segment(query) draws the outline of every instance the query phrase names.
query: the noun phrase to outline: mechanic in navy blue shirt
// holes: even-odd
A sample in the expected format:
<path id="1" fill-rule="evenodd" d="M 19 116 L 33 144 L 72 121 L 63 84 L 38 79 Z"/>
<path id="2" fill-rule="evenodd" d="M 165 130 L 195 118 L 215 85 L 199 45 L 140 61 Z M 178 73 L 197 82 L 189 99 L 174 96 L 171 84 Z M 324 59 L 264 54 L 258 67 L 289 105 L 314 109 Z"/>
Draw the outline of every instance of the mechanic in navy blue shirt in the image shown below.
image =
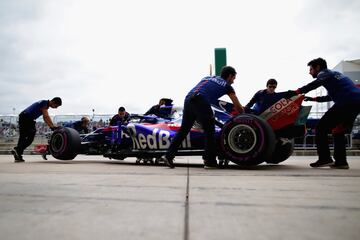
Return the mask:
<path id="1" fill-rule="evenodd" d="M 144 115 L 151 115 L 153 114 L 159 117 L 166 118 L 170 117 L 172 113 L 172 111 L 173 103 L 172 105 L 173 100 L 168 98 L 161 98 L 159 101 L 159 103 L 151 107 Z"/>
<path id="2" fill-rule="evenodd" d="M 266 89 L 260 90 L 255 94 L 249 102 L 244 108 L 244 109 L 246 113 L 250 113 L 258 115 L 260 114 L 276 102 L 281 99 L 281 98 L 282 97 L 275 93 L 275 90 L 277 86 L 277 81 L 274 79 L 269 79 L 266 84 Z"/>
<path id="3" fill-rule="evenodd" d="M 82 134 L 86 134 L 89 133 L 89 128 L 88 128 L 90 121 L 88 117 L 85 116 L 81 118 L 81 120 L 73 122 L 69 124 L 66 124 L 65 127 L 69 127 L 75 129 L 78 133 Z"/>
<path id="4" fill-rule="evenodd" d="M 360 89 L 356 87 L 351 79 L 338 72 L 327 69 L 327 64 L 325 60 L 320 57 L 309 62 L 308 65 L 310 68 L 309 72 L 315 80 L 295 91 L 289 91 L 289 96 L 308 92 L 322 86 L 327 90 L 328 94 L 327 96 L 319 98 L 312 98 L 306 97 L 306 100 L 321 101 L 333 101 L 334 105 L 326 112 L 320 120 L 316 128 L 316 138 L 317 150 L 319 158 L 316 162 L 310 164 L 311 167 L 318 167 L 329 166 L 333 168 L 348 169 L 349 167 L 346 158 L 346 144 L 344 131 L 335 133 L 333 134 L 334 138 L 334 154 L 335 164 L 330 156 L 330 152 L 327 135 L 331 133 L 334 128 L 340 124 L 350 129 L 352 128 L 355 120 L 360 111 Z"/>
<path id="5" fill-rule="evenodd" d="M 53 130 L 57 128 L 52 121 L 48 113 L 49 107 L 56 108 L 62 105 L 62 100 L 58 97 L 54 97 L 51 101 L 47 100 L 41 100 L 34 103 L 20 113 L 19 118 L 19 130 L 20 134 L 17 146 L 11 151 L 14 156 L 16 162 L 24 162 L 22 155 L 24 151 L 33 141 L 35 136 L 36 130 L 35 123 L 36 125 L 36 119 L 42 115 L 45 122 L 49 127 Z"/>
<path id="6" fill-rule="evenodd" d="M 127 113 L 124 107 L 120 107 L 118 110 L 118 114 L 114 115 L 110 121 L 110 126 L 118 126 L 120 124 L 125 124 L 129 122 L 130 116 L 128 112 Z"/>
<path id="7" fill-rule="evenodd" d="M 236 77 L 236 72 L 234 68 L 229 66 L 222 67 L 221 76 L 211 76 L 203 78 L 187 95 L 184 102 L 183 114 L 182 119 L 182 123 L 180 128 L 175 136 L 172 140 L 169 148 L 166 154 L 161 158 L 170 168 L 174 168 L 173 160 L 179 146 L 191 129 L 196 119 L 200 123 L 204 131 L 205 139 L 205 151 L 203 157 L 205 168 L 210 167 L 217 167 L 216 155 L 215 132 L 215 121 L 211 105 L 213 103 L 215 104 L 221 96 L 227 94 L 233 102 L 235 108 L 239 113 L 243 113 L 243 108 L 238 99 L 231 85 L 234 81 Z"/>

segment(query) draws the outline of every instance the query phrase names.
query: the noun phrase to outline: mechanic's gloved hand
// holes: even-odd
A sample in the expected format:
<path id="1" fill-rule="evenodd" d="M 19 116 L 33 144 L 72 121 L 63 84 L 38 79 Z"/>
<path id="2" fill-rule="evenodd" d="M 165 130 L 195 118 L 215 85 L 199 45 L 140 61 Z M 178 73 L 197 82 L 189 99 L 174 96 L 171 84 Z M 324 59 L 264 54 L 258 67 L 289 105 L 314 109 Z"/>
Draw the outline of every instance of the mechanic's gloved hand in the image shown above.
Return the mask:
<path id="1" fill-rule="evenodd" d="M 312 97 L 304 96 L 304 101 L 316 101 L 316 99 Z"/>
<path id="2" fill-rule="evenodd" d="M 298 95 L 298 93 L 297 92 L 292 90 L 288 90 L 286 93 L 285 91 L 284 98 L 288 99 L 294 96 Z"/>
<path id="3" fill-rule="evenodd" d="M 51 130 L 54 131 L 60 128 L 59 126 L 53 126 L 55 127 L 50 127 Z"/>

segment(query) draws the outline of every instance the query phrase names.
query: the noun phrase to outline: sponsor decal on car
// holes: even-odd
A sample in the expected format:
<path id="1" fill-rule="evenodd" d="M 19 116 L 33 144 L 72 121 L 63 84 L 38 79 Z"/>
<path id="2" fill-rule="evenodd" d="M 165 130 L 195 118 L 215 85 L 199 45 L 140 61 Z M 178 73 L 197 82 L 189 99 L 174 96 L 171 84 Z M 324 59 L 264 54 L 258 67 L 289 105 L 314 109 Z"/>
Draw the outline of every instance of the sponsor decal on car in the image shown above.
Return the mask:
<path id="1" fill-rule="evenodd" d="M 274 130 L 276 130 L 286 126 L 295 122 L 296 119 L 300 110 L 300 105 L 304 97 L 304 96 L 300 95 L 287 99 L 283 98 L 281 99 L 270 107 L 270 108 L 263 112 L 260 116 L 261 117 L 267 121 Z"/>
<path id="2" fill-rule="evenodd" d="M 139 149 L 168 149 L 170 145 L 174 132 L 157 128 L 152 129 L 148 129 L 152 132 L 147 133 L 147 134 L 137 131 L 136 125 L 132 124 L 128 124 L 127 127 L 129 131 L 134 144 L 134 148 Z M 191 148 L 190 134 L 189 133 L 183 142 L 182 141 L 181 148 Z"/>

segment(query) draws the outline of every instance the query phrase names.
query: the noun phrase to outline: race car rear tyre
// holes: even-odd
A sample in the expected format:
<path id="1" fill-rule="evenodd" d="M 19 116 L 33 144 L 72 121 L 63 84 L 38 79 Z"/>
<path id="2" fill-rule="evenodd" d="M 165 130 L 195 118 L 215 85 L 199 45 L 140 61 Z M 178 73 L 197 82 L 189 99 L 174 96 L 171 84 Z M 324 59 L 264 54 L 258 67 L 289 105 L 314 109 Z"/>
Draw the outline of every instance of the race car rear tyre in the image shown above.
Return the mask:
<path id="1" fill-rule="evenodd" d="M 62 160 L 71 160 L 75 158 L 80 151 L 81 145 L 81 141 L 79 133 L 74 129 L 65 127 L 55 130 L 51 136 L 50 140 L 49 145 L 50 152 L 54 158 Z"/>
<path id="2" fill-rule="evenodd" d="M 275 147 L 275 150 L 272 157 L 266 162 L 269 163 L 277 164 L 284 161 L 289 158 L 292 154 L 294 150 L 294 139 L 290 140 L 283 140 L 279 139 Z"/>
<path id="3" fill-rule="evenodd" d="M 270 159 L 274 151 L 276 141 L 274 132 L 268 123 L 261 118 L 257 116 L 249 114 L 243 114 L 235 117 L 226 122 L 221 131 L 220 140 L 220 146 L 222 154 L 225 158 L 239 165 L 246 166 L 256 165 L 261 163 Z"/>

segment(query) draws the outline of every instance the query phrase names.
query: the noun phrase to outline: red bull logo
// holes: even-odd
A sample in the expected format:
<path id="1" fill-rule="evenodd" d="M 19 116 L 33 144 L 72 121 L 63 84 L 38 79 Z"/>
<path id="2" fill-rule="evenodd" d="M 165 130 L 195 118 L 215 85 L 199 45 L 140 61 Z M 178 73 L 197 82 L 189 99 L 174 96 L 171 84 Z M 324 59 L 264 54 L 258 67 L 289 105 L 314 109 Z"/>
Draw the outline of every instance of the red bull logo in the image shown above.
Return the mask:
<path id="1" fill-rule="evenodd" d="M 142 133 L 138 133 L 134 124 L 128 124 L 127 126 L 134 144 L 134 148 L 139 149 L 165 149 L 169 148 L 172 139 L 171 132 L 167 130 L 163 130 L 161 129 L 155 128 L 150 132 L 147 134 Z M 191 148 L 190 134 L 188 134 L 185 140 L 181 143 L 181 148 Z"/>

